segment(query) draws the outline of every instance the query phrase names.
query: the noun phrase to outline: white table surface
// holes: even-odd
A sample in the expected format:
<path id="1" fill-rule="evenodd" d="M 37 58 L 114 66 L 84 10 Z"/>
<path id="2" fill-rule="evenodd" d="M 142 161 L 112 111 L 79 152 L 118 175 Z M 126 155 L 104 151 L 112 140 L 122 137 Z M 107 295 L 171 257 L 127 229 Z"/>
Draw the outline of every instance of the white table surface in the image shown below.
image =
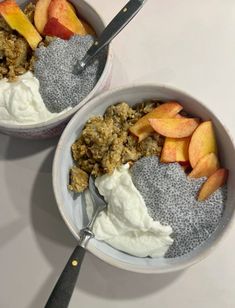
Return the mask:
<path id="1" fill-rule="evenodd" d="M 113 48 L 115 54 L 112 87 L 135 82 L 150 82 L 170 84 L 185 90 L 202 100 L 217 113 L 235 137 L 235 125 L 234 121 L 235 101 L 235 0 L 149 0 L 144 8 L 135 19 L 114 41 Z M 43 307 L 58 275 L 59 275 L 76 243 L 60 218 L 53 195 L 51 181 L 51 166 L 55 147 L 58 139 L 43 141 L 27 141 L 0 135 L 0 294 L 0 308 L 31 308 Z M 186 271 L 159 275 L 144 275 L 126 272 L 109 266 L 88 253 L 85 258 L 70 307 L 93 307 L 132 308 L 145 307 L 178 308 L 235 308 L 235 224 L 215 251 L 205 260 Z M 88 0 L 102 14 L 107 21 L 124 5 L 126 1 Z"/>

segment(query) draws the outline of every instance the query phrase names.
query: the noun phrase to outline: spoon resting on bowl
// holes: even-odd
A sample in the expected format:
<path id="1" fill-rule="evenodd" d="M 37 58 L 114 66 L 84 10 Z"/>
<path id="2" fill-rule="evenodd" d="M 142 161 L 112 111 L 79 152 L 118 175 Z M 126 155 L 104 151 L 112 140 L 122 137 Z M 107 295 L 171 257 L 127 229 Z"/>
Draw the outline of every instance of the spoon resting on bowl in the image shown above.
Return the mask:
<path id="1" fill-rule="evenodd" d="M 143 6 L 147 0 L 130 0 L 125 6 L 112 20 L 107 26 L 98 38 L 96 39 L 83 58 L 75 64 L 74 69 L 74 74 L 78 74 L 89 64 L 91 60 L 113 40 L 126 25 L 130 22 Z"/>
<path id="2" fill-rule="evenodd" d="M 63 308 L 68 307 L 71 298 L 77 279 L 81 266 L 86 251 L 85 249 L 87 244 L 90 239 L 94 237 L 92 229 L 96 219 L 100 212 L 106 209 L 107 205 L 103 198 L 99 193 L 95 185 L 94 180 L 92 176 L 90 176 L 89 181 L 89 189 L 93 205 L 95 210 L 90 221 L 86 227 L 80 230 L 79 234 L 80 240 L 69 259 L 63 271 L 58 279 L 46 304 L 44 308 Z"/>

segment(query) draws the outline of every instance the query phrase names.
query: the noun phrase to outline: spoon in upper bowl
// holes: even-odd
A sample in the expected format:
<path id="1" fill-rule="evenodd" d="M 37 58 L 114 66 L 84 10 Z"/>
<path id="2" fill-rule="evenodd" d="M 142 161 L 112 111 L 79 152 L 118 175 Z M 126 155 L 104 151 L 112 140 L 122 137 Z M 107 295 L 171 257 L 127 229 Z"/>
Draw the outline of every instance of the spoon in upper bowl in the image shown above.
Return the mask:
<path id="1" fill-rule="evenodd" d="M 80 240 L 69 259 L 63 271 L 58 279 L 50 296 L 44 308 L 64 308 L 68 307 L 77 279 L 80 270 L 84 255 L 86 251 L 85 249 L 88 242 L 95 235 L 92 231 L 93 226 L 98 215 L 102 211 L 106 209 L 107 205 L 103 198 L 99 193 L 95 185 L 94 180 L 92 176 L 90 176 L 89 181 L 89 188 L 90 194 L 94 208 L 93 214 L 91 219 L 87 226 L 79 231 Z"/>
<path id="2" fill-rule="evenodd" d="M 97 54 L 107 46 L 117 35 L 133 18 L 139 11 L 147 0 L 130 0 L 125 6 L 112 20 L 103 31 L 99 37 L 95 40 L 93 44 L 82 59 L 75 64 L 74 69 L 74 74 L 77 74 L 81 72 Z"/>

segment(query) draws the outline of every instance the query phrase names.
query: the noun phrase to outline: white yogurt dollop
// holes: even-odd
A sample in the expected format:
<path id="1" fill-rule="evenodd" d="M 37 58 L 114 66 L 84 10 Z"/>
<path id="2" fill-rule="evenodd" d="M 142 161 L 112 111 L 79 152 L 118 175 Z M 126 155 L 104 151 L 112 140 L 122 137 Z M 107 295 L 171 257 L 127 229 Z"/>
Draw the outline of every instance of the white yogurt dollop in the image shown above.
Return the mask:
<path id="1" fill-rule="evenodd" d="M 39 82 L 37 78 L 33 76 L 32 72 L 28 72 L 18 77 L 19 78 L 14 82 L 8 82 L 6 78 L 0 81 L 0 122 L 5 123 L 22 125 L 27 124 L 31 124 L 40 123 L 51 119 L 71 109 L 70 107 L 60 113 L 52 113 L 48 111 L 45 105 L 39 92 Z"/>
<path id="2" fill-rule="evenodd" d="M 174 242 L 170 235 L 173 229 L 169 226 L 162 226 L 159 221 L 154 221 L 149 215 L 144 201 L 141 195 L 134 185 L 132 181 L 129 169 L 129 165 L 127 164 L 114 171 L 112 175 L 104 175 L 97 178 L 95 183 L 99 191 L 104 197 L 108 205 L 107 210 L 100 213 L 95 222 L 93 230 L 97 239 L 102 240 L 106 242 L 115 248 L 135 256 L 142 257 L 150 256 L 153 257 L 157 257 L 164 256 L 169 247 Z"/>

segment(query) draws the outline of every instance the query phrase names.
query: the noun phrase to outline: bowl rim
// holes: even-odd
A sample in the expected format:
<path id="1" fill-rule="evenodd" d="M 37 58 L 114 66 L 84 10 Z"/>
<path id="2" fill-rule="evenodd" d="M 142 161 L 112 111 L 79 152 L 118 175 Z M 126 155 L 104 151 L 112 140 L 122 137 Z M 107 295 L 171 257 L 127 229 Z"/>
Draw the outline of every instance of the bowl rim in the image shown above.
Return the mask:
<path id="1" fill-rule="evenodd" d="M 98 95 L 93 98 L 79 109 L 74 116 L 69 122 L 62 134 L 57 145 L 54 156 L 52 170 L 52 181 L 54 194 L 59 211 L 66 225 L 77 241 L 79 240 L 79 236 L 70 223 L 65 214 L 63 209 L 62 200 L 60 200 L 58 192 L 59 188 L 56 183 L 57 181 L 57 167 L 62 156 L 63 152 L 63 145 L 66 144 L 67 134 L 69 133 L 70 129 L 76 122 L 80 112 L 86 112 L 87 107 L 96 106 L 99 101 L 103 100 L 107 97 L 109 97 L 116 93 L 130 89 L 133 89 L 141 87 L 151 87 L 155 89 L 165 89 L 173 92 L 177 92 L 180 94 L 198 102 L 203 108 L 213 114 L 216 119 L 222 124 L 219 116 L 217 115 L 200 100 L 185 91 L 173 86 L 169 86 L 164 84 L 152 83 L 138 83 L 140 82 L 130 84 L 124 87 L 122 86 L 113 88 Z M 160 269 L 160 268 L 148 267 L 141 265 L 137 266 L 133 264 L 118 260 L 108 255 L 101 250 L 97 249 L 90 241 L 86 249 L 101 260 L 115 267 L 129 271 L 141 273 L 150 274 L 173 272 L 185 269 L 205 259 L 211 252 L 220 243 L 222 238 L 226 235 L 231 228 L 232 222 L 235 218 L 235 209 L 225 227 L 225 228 L 216 238 L 210 246 L 205 249 L 198 255 L 188 260 L 181 264 L 176 264 L 172 267 Z M 232 144 L 233 149 L 235 153 L 235 145 L 234 140 L 230 132 L 224 124 L 223 125 L 224 129 Z"/>
<path id="2" fill-rule="evenodd" d="M 45 129 L 51 126 L 54 127 L 55 124 L 59 124 L 63 122 L 78 111 L 83 106 L 90 100 L 91 100 L 95 93 L 99 87 L 103 82 L 105 78 L 105 77 L 109 72 L 112 60 L 112 43 L 110 43 L 107 49 L 107 57 L 104 68 L 100 77 L 95 85 L 95 86 L 90 92 L 79 104 L 58 116 L 55 117 L 47 121 L 39 122 L 41 123 L 29 124 L 20 124 L 4 123 L 0 121 L 0 128 L 13 130 L 18 131 L 36 129 Z M 100 20 L 105 28 L 106 24 L 106 23 L 104 19 L 97 11 L 97 10 L 86 1 L 82 0 L 78 1 L 82 1 L 84 5 L 86 5 L 89 10 L 93 11 L 100 19 Z M 34 74 L 33 75 L 35 78 Z"/>

